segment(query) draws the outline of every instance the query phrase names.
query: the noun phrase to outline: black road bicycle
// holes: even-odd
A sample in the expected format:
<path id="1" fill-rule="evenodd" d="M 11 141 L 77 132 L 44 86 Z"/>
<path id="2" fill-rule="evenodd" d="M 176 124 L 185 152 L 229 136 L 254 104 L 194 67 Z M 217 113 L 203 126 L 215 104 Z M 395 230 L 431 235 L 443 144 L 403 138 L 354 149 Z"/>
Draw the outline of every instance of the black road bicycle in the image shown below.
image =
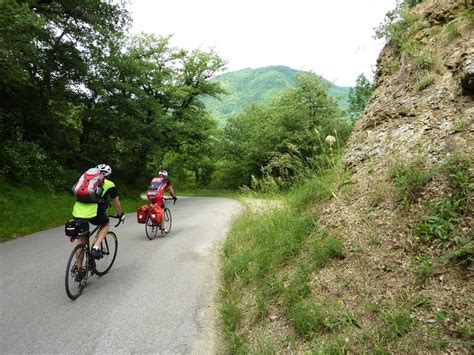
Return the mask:
<path id="1" fill-rule="evenodd" d="M 163 197 L 163 203 L 164 209 L 163 207 L 164 219 L 164 226 L 160 226 L 160 224 L 153 221 L 152 216 L 148 213 L 145 224 L 145 229 L 147 237 L 151 240 L 155 239 L 158 234 L 163 235 L 167 234 L 171 231 L 172 223 L 172 218 L 170 209 L 166 207 L 166 202 L 174 199 L 171 197 Z"/>
<path id="2" fill-rule="evenodd" d="M 109 231 L 104 238 L 100 246 L 100 258 L 94 258 L 91 254 L 91 250 L 90 237 L 95 237 L 101 226 L 96 226 L 90 233 L 89 228 L 89 222 L 82 219 L 69 220 L 66 226 L 66 235 L 70 237 L 71 242 L 80 237 L 87 237 L 87 241 L 85 245 L 76 245 L 72 251 L 69 257 L 65 274 L 65 287 L 68 297 L 73 300 L 77 299 L 81 294 L 89 278 L 95 274 L 99 276 L 103 276 L 109 271 L 113 264 L 117 255 L 118 243 L 117 235 L 113 232 Z M 123 220 L 123 213 L 122 216 L 108 216 L 120 220 L 115 226 L 116 228 Z M 72 223 L 69 230 L 76 229 L 68 234 L 68 223 Z"/>

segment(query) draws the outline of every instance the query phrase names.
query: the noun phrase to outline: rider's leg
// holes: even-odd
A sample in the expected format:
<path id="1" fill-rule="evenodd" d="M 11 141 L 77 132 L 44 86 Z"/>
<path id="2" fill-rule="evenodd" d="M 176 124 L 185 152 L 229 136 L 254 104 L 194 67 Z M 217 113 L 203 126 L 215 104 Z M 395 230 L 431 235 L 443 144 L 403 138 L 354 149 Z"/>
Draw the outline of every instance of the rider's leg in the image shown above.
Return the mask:
<path id="1" fill-rule="evenodd" d="M 78 269 L 81 264 L 82 266 L 84 255 L 83 249 L 81 249 L 76 251 L 76 266 Z M 87 236 L 83 237 L 79 237 L 77 240 L 77 244 L 80 245 L 84 245 L 86 244 L 89 237 Z"/>
<path id="2" fill-rule="evenodd" d="M 166 233 L 165 232 L 165 214 L 164 209 L 163 207 L 159 207 L 161 208 L 161 216 L 160 229 L 162 234 Z"/>
<path id="3" fill-rule="evenodd" d="M 100 257 L 100 253 L 96 251 L 101 248 L 100 247 L 101 243 L 102 242 L 109 230 L 109 220 L 108 216 L 104 213 L 102 213 L 89 220 L 92 223 L 96 225 L 100 226 L 100 228 L 94 241 L 94 243 L 92 249 L 92 254 L 94 258 Z"/>
<path id="4" fill-rule="evenodd" d="M 99 248 L 101 243 L 105 237 L 109 230 L 109 223 L 107 223 L 100 228 L 97 234 L 97 236 L 94 243 L 94 247 Z"/>

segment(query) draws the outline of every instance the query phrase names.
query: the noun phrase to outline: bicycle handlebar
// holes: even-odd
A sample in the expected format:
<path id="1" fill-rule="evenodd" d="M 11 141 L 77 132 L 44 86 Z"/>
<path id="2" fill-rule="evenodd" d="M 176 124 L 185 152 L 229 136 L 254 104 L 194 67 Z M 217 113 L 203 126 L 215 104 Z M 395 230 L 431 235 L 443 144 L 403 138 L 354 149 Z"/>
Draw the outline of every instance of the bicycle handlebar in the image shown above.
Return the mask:
<path id="1" fill-rule="evenodd" d="M 119 219 L 118 223 L 113 227 L 118 227 L 120 224 L 121 222 L 123 225 L 125 218 L 123 211 L 122 214 L 120 216 L 116 216 L 108 215 L 109 218 Z"/>
<path id="2" fill-rule="evenodd" d="M 173 203 L 173 206 L 176 202 L 176 198 L 172 197 L 163 197 L 163 200 L 169 201 L 171 200 L 175 201 Z"/>

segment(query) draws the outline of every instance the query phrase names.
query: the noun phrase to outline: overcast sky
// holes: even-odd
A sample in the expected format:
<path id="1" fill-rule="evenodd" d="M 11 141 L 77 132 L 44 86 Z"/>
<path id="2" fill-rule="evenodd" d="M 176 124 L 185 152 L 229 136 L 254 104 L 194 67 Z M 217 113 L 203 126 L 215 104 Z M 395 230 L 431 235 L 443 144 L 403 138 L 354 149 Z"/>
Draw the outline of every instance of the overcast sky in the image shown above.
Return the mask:
<path id="1" fill-rule="evenodd" d="M 372 79 L 377 57 L 383 46 L 383 41 L 374 39 L 374 30 L 383 20 L 387 11 L 392 10 L 395 6 L 396 0 L 147 0 L 132 0 L 129 6 L 133 19 L 133 32 L 153 33 L 162 36 L 174 35 L 170 44 L 179 48 L 208 50 L 212 48 L 228 63 L 225 71 L 233 71 L 246 68 L 255 68 L 273 65 L 283 65 L 300 70 L 312 71 L 340 86 L 354 86 L 357 77 L 361 72 Z"/>

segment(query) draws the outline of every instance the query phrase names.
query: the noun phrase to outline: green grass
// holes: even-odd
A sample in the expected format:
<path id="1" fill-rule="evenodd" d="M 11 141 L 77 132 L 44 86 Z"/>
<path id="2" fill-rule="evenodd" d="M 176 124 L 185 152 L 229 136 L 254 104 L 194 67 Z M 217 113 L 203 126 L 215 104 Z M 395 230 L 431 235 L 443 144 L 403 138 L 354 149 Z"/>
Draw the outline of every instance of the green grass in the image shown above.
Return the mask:
<path id="1" fill-rule="evenodd" d="M 414 67 L 419 70 L 429 70 L 433 69 L 434 61 L 431 54 L 427 53 L 424 51 L 417 51 L 416 55 L 414 56 L 413 63 Z"/>
<path id="2" fill-rule="evenodd" d="M 36 232 L 63 225 L 71 215 L 73 205 L 75 201 L 73 196 L 65 191 L 51 192 L 43 188 L 18 187 L 10 185 L 4 182 L 0 182 L 0 241 L 5 241 Z M 130 192 L 126 191 L 121 199 L 122 207 L 125 212 L 132 212 L 144 202 L 139 198 L 139 193 Z M 109 213 L 114 214 L 113 207 Z"/>
<path id="3" fill-rule="evenodd" d="M 386 323 L 379 329 L 379 333 L 382 339 L 392 339 L 402 337 L 407 334 L 415 328 L 416 324 L 416 320 L 408 313 L 404 311 L 388 313 L 382 312 L 381 317 Z"/>
<path id="4" fill-rule="evenodd" d="M 308 282 L 312 271 L 320 269 L 330 264 L 333 259 L 345 257 L 341 238 L 318 226 L 314 217 L 314 213 L 307 210 L 310 205 L 338 197 L 333 188 L 334 184 L 347 178 L 341 167 L 338 166 L 332 170 L 310 177 L 299 186 L 291 190 L 287 198 L 281 198 L 281 206 L 257 215 L 249 208 L 240 219 L 235 221 L 223 248 L 223 273 L 224 283 L 221 289 L 221 305 L 220 314 L 227 338 L 230 353 L 239 353 L 249 351 L 249 346 L 242 323 L 242 316 L 254 322 L 264 322 L 272 304 L 277 302 L 282 306 L 284 314 L 290 323 L 295 336 L 312 342 L 318 334 L 329 332 L 357 323 L 352 315 L 338 305 L 321 305 L 310 300 L 310 288 Z M 252 295 L 248 300 L 241 291 L 252 290 Z"/>
<path id="5" fill-rule="evenodd" d="M 449 193 L 437 198 L 426 203 L 428 211 L 423 217 L 421 221 L 415 224 L 413 230 L 413 234 L 422 242 L 429 245 L 435 245 L 447 251 L 446 258 L 456 264 L 469 264 L 474 259 L 474 236 L 472 232 L 472 227 L 470 234 L 464 223 L 472 213 L 472 194 L 474 190 L 474 185 L 471 181 L 472 161 L 472 156 L 460 156 L 454 155 L 439 167 L 439 173 L 444 174 L 450 189 Z"/>
<path id="6" fill-rule="evenodd" d="M 311 242 L 311 247 L 310 251 L 314 267 L 323 267 L 329 263 L 332 259 L 344 257 L 344 249 L 342 239 L 334 236 L 328 233 L 327 230 L 322 229 L 318 233 L 317 237 Z"/>
<path id="7" fill-rule="evenodd" d="M 424 168 L 423 163 L 418 159 L 413 160 L 415 161 L 409 163 L 399 162 L 395 163 L 391 173 L 394 182 L 397 190 L 397 194 L 406 206 L 410 206 L 411 202 L 413 202 L 422 190 L 425 185 L 431 180 L 435 172 L 431 169 Z"/>
<path id="8" fill-rule="evenodd" d="M 422 91 L 423 90 L 432 84 L 434 80 L 434 76 L 432 74 L 428 73 L 429 74 L 426 74 L 419 79 L 415 85 L 415 89 L 418 91 Z"/>
<path id="9" fill-rule="evenodd" d="M 469 22 L 474 23 L 474 10 L 471 6 L 470 8 L 466 9 L 463 13 L 464 18 L 466 18 Z"/>
<path id="10" fill-rule="evenodd" d="M 457 37 L 460 36 L 460 32 L 458 27 L 454 22 L 450 22 L 444 26 L 444 30 L 446 35 L 447 40 L 452 40 Z"/>

